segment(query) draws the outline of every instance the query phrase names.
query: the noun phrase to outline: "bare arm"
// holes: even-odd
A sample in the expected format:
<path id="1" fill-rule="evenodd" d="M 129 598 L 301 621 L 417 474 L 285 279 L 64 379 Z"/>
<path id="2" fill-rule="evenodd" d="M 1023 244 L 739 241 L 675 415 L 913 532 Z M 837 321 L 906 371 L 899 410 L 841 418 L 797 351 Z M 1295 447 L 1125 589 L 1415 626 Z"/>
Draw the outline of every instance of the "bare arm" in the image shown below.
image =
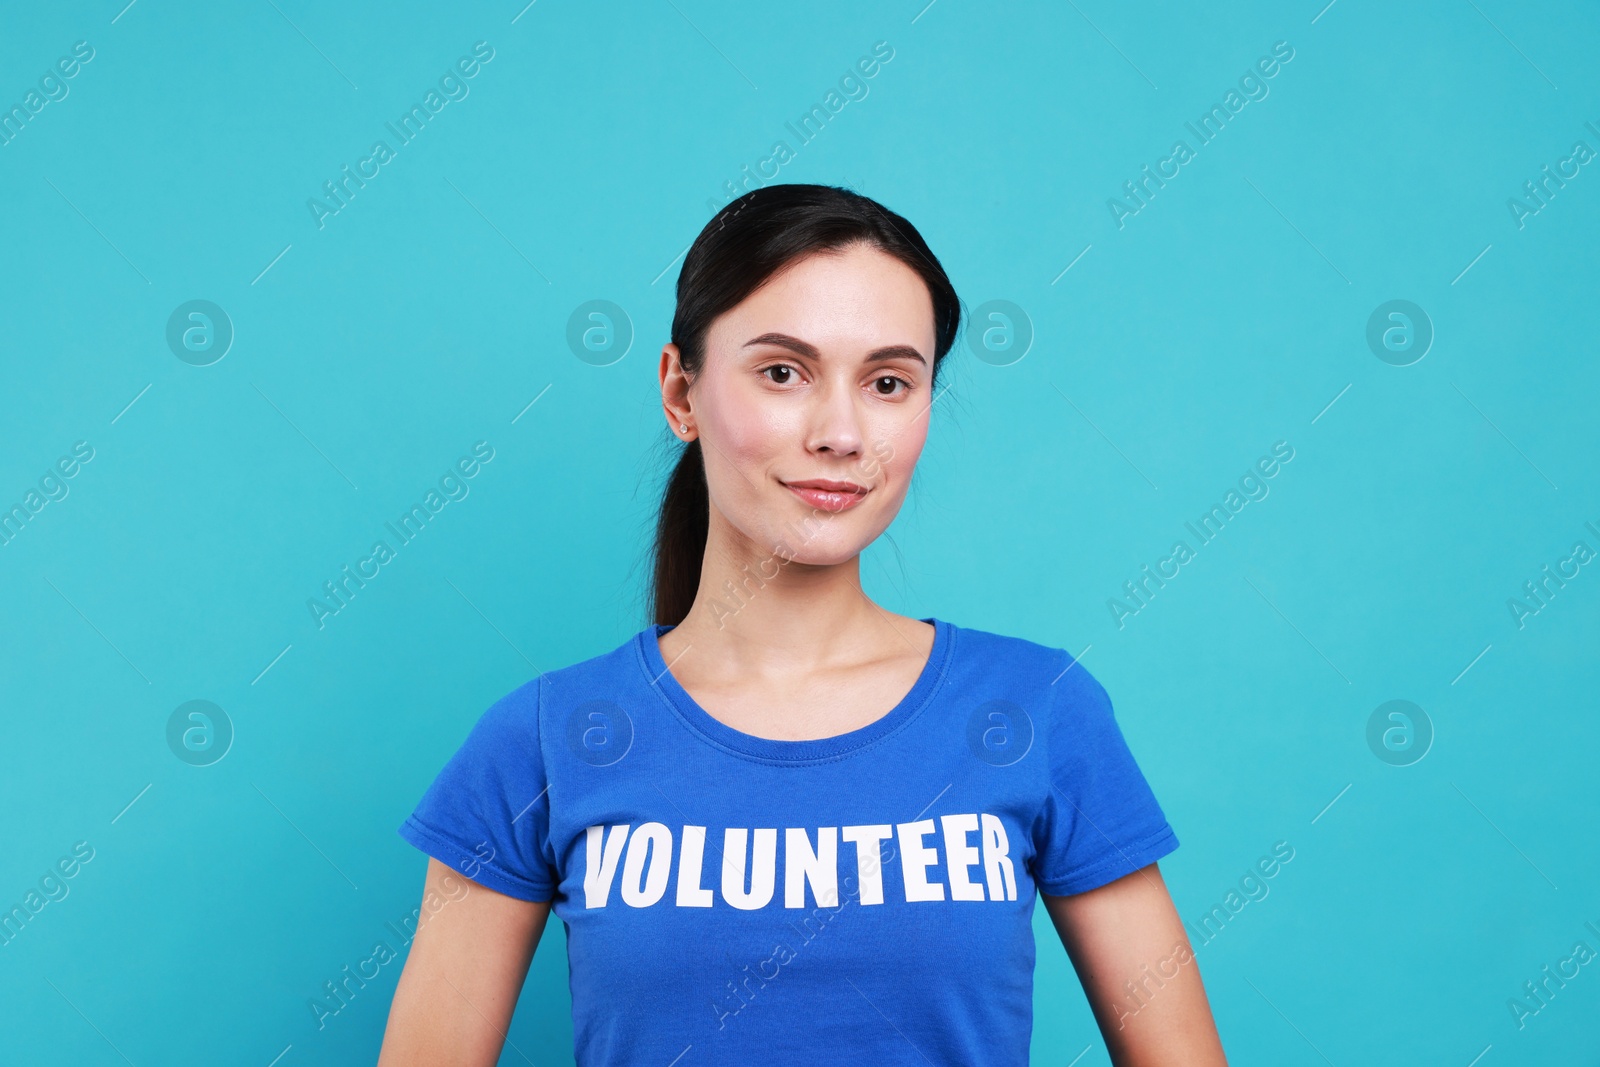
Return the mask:
<path id="1" fill-rule="evenodd" d="M 1086 992 L 1115 1067 L 1226 1067 L 1226 1061 L 1189 940 L 1155 863 L 1096 889 L 1072 896 L 1040 895 Z"/>
<path id="2" fill-rule="evenodd" d="M 523 981 L 549 914 L 550 903 L 520 901 L 471 881 L 430 857 L 424 886 L 423 915 L 393 998 L 378 1067 L 493 1067 L 497 1062 Z"/>

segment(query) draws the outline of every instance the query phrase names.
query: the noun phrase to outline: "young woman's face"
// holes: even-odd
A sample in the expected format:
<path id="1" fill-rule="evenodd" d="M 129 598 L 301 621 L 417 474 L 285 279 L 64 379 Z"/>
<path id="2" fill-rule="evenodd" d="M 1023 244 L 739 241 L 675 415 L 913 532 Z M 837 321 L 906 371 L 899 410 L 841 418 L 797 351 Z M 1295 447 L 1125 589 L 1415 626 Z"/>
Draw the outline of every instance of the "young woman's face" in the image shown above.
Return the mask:
<path id="1" fill-rule="evenodd" d="M 677 437 L 700 438 L 711 508 L 759 551 L 806 564 L 833 564 L 853 558 L 889 526 L 902 503 L 929 426 L 935 335 L 931 297 L 923 280 L 900 260 L 860 243 L 799 259 L 713 323 L 708 333 L 703 367 L 688 389 L 687 418 L 672 418 Z M 663 376 L 676 361 L 676 347 L 669 345 L 663 355 Z"/>

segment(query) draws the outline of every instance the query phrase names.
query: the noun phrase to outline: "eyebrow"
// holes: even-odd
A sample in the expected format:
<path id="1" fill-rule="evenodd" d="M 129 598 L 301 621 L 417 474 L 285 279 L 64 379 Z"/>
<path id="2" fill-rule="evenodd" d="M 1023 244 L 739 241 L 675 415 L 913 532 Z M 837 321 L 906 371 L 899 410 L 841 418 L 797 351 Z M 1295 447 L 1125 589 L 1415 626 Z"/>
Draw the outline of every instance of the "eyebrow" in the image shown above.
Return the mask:
<path id="1" fill-rule="evenodd" d="M 745 343 L 744 348 L 764 344 L 785 348 L 813 360 L 821 360 L 821 352 L 809 343 L 786 334 L 770 332 L 756 337 Z M 909 345 L 899 344 L 877 348 L 867 354 L 866 361 L 870 363 L 900 358 L 914 359 L 926 366 L 927 361 L 918 350 Z"/>

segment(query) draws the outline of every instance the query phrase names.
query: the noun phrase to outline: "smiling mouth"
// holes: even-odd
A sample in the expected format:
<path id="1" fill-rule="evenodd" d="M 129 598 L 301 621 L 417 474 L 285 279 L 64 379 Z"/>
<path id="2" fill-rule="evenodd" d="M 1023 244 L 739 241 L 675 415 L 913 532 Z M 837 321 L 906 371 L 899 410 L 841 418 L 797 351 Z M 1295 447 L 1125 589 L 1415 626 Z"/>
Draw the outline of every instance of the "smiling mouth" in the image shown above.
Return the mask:
<path id="1" fill-rule="evenodd" d="M 860 503 L 871 490 L 852 483 L 819 479 L 781 483 L 802 500 L 816 509 L 829 512 L 842 512 Z"/>

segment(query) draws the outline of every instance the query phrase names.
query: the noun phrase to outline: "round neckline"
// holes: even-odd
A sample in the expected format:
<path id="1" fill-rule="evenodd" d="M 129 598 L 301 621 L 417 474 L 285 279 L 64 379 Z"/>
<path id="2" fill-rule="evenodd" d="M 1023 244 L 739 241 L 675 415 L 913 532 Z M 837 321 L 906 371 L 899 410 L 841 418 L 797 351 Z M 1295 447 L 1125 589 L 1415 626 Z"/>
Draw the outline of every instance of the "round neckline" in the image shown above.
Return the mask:
<path id="1" fill-rule="evenodd" d="M 745 733 L 718 720 L 698 704 L 672 674 L 662 655 L 658 638 L 676 627 L 665 624 L 653 624 L 637 634 L 635 643 L 647 681 L 660 693 L 665 703 L 691 731 L 718 748 L 754 760 L 787 764 L 818 762 L 842 758 L 892 734 L 913 719 L 921 711 L 945 675 L 954 633 L 953 625 L 936 618 L 919 619 L 935 627 L 930 653 L 910 691 L 887 713 L 862 727 L 829 737 L 803 740 L 771 739 Z"/>

